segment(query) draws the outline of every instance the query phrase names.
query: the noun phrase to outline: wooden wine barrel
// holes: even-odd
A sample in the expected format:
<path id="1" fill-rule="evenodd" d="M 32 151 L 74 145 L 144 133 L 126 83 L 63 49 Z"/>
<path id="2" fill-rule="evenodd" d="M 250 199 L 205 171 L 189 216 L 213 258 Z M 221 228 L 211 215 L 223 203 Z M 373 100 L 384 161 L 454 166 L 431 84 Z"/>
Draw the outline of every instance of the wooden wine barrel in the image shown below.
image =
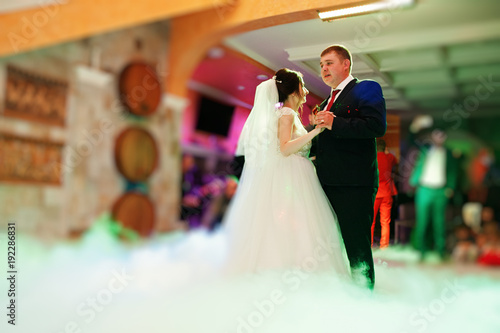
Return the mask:
<path id="1" fill-rule="evenodd" d="M 158 163 L 158 147 L 152 135 L 147 131 L 139 127 L 128 127 L 117 137 L 115 144 L 115 161 L 118 169 L 125 178 L 132 182 L 138 182 L 145 181 L 153 172 L 156 168 Z"/>
<path id="2" fill-rule="evenodd" d="M 134 230 L 141 236 L 146 237 L 150 235 L 153 229 L 155 221 L 155 217 L 154 206 L 151 200 L 145 195 L 140 192 L 127 192 L 120 197 L 118 199 L 113 206 L 112 211 L 112 216 L 114 220 L 119 222 L 123 227 Z"/>
<path id="3" fill-rule="evenodd" d="M 146 63 L 134 62 L 125 67 L 120 74 L 119 79 L 119 95 L 122 102 L 128 111 L 137 116 L 148 116 L 154 113 L 157 109 L 161 99 L 162 91 L 160 83 L 154 69 Z"/>

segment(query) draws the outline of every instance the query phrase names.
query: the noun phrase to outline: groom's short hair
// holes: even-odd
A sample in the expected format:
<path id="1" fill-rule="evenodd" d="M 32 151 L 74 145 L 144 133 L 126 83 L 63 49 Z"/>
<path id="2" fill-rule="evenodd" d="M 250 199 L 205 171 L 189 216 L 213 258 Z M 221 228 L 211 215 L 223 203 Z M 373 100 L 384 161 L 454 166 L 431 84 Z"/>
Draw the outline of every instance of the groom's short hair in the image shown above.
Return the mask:
<path id="1" fill-rule="evenodd" d="M 335 44 L 330 46 L 323 50 L 320 56 L 322 57 L 327 54 L 334 52 L 338 55 L 343 59 L 345 59 L 349 60 L 350 64 L 350 70 L 352 70 L 352 57 L 348 49 L 342 45 L 339 44 Z"/>

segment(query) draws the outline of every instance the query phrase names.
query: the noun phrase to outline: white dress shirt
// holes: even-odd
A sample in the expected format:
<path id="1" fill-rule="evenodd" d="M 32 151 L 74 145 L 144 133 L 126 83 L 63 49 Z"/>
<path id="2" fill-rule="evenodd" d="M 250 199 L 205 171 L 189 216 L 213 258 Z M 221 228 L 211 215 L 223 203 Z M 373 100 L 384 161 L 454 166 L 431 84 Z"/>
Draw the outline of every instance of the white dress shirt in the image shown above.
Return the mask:
<path id="1" fill-rule="evenodd" d="M 326 104 L 324 105 L 328 105 L 331 99 L 332 94 L 333 96 L 333 91 L 336 90 L 340 90 L 336 95 L 334 101 L 334 103 L 342 91 L 347 85 L 348 83 L 354 79 L 354 77 L 350 74 L 347 78 L 342 81 L 334 90 L 332 87 L 331 91 L 330 96 Z"/>
<path id="2" fill-rule="evenodd" d="M 444 147 L 436 147 L 434 146 L 429 149 L 423 167 L 420 183 L 423 186 L 431 188 L 441 188 L 445 187 L 446 183 L 446 151 Z"/>

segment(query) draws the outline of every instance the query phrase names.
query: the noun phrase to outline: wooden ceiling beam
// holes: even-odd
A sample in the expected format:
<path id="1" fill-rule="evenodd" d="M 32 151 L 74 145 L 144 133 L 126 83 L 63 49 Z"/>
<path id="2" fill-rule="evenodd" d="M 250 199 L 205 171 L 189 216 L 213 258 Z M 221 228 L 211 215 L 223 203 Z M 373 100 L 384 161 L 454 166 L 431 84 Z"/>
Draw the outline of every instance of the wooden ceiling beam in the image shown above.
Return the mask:
<path id="1" fill-rule="evenodd" d="M 0 56 L 5 56 L 49 46 L 136 25 L 162 20 L 211 8 L 217 7 L 217 0 L 196 0 L 182 1 L 148 0 L 51 0 L 39 2 L 46 5 L 19 11 L 0 14 Z"/>

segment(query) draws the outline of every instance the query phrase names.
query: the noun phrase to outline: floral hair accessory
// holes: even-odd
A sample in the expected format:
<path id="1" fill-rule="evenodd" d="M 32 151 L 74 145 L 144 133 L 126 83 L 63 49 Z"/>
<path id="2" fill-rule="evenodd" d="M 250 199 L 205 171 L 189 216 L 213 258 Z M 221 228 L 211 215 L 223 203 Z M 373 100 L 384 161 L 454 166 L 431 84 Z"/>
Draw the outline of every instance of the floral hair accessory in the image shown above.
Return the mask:
<path id="1" fill-rule="evenodd" d="M 275 75 L 274 77 L 273 75 L 272 79 L 273 79 L 278 83 L 282 83 L 282 81 L 281 80 L 277 80 Z"/>
<path id="2" fill-rule="evenodd" d="M 277 110 L 282 108 L 283 106 L 283 102 L 279 102 L 275 104 L 275 109 Z"/>

